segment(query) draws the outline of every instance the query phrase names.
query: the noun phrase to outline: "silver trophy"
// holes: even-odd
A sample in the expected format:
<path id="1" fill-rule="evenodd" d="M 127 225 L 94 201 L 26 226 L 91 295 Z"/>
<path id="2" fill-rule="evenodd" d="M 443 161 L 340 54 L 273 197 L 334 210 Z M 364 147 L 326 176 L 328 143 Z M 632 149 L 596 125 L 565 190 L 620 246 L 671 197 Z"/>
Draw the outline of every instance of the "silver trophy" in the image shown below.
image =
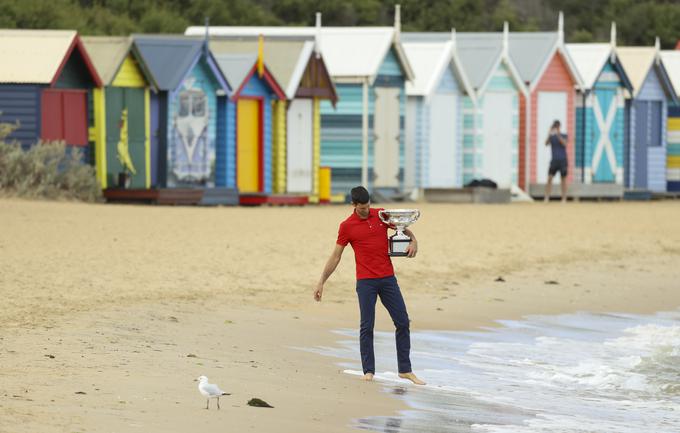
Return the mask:
<path id="1" fill-rule="evenodd" d="M 393 256 L 402 257 L 407 256 L 406 250 L 412 239 L 403 232 L 409 225 L 416 222 L 420 215 L 420 211 L 416 209 L 385 209 L 378 212 L 379 217 L 383 222 L 396 230 L 396 233 L 389 238 L 389 248 L 388 255 Z"/>

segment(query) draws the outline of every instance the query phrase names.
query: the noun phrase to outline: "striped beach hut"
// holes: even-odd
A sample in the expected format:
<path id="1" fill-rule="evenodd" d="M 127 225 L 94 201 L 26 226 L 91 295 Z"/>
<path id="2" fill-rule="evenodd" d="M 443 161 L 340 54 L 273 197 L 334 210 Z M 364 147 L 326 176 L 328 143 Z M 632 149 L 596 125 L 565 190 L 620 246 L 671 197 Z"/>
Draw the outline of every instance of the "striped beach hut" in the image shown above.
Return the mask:
<path id="1" fill-rule="evenodd" d="M 567 134 L 568 176 L 568 180 L 573 176 L 574 160 L 576 91 L 580 84 L 578 73 L 568 53 L 564 41 L 563 16 L 560 12 L 557 32 L 540 32 L 510 33 L 509 41 L 510 55 L 522 79 L 527 86 L 529 98 L 520 93 L 520 114 L 519 135 L 520 139 L 519 158 L 519 186 L 524 189 L 528 189 L 532 195 L 543 195 L 551 157 L 550 147 L 544 144 L 553 121 L 559 120 L 561 124 L 561 131 Z"/>
<path id="2" fill-rule="evenodd" d="M 226 153 L 226 112 L 226 99 L 231 89 L 210 52 L 205 41 L 178 36 L 136 35 L 134 41 L 159 90 L 157 94 L 151 94 L 150 107 L 151 136 L 150 147 L 151 166 L 150 170 L 151 186 L 161 188 L 194 187 L 215 187 L 219 182 L 219 153 Z"/>
<path id="3" fill-rule="evenodd" d="M 269 38 L 264 42 L 263 53 L 266 65 L 285 92 L 285 99 L 277 99 L 273 101 L 272 162 L 272 193 L 277 194 L 301 194 L 307 196 L 312 200 L 318 198 L 320 154 L 320 101 L 329 100 L 332 104 L 337 102 L 336 90 L 314 38 L 308 37 L 296 37 L 294 38 Z M 217 56 L 224 54 L 247 54 L 256 53 L 258 49 L 258 42 L 256 37 L 213 37 L 210 42 L 210 49 Z"/>
<path id="4" fill-rule="evenodd" d="M 92 124 L 88 95 L 93 88 L 101 87 L 102 83 L 77 32 L 70 30 L 0 30 L 0 122 L 18 123 L 20 127 L 7 138 L 20 142 L 23 148 L 28 148 L 40 140 L 63 140 L 67 145 L 80 148 L 84 152 L 86 161 L 91 161 L 89 128 Z"/>
<path id="5" fill-rule="evenodd" d="M 677 99 L 668 75 L 661 60 L 658 37 L 654 47 L 617 47 L 617 54 L 633 86 L 632 98 L 626 101 L 627 118 L 629 119 L 625 157 L 626 161 L 625 184 L 627 188 L 662 192 L 666 191 L 666 175 L 667 139 L 666 130 L 668 102 L 675 103 Z"/>
<path id="6" fill-rule="evenodd" d="M 455 34 L 447 41 L 421 41 L 418 34 L 404 33 L 402 39 L 405 52 L 415 74 L 414 80 L 406 83 L 407 103 L 406 125 L 405 180 L 406 189 L 443 188 L 462 187 L 463 96 L 475 94 L 464 72 L 454 46 Z"/>
<path id="7" fill-rule="evenodd" d="M 624 145 L 626 130 L 624 109 L 626 97 L 632 93 L 632 87 L 627 75 L 616 54 L 616 26 L 612 23 L 611 43 L 585 43 L 567 44 L 567 48 L 581 77 L 583 86 L 576 103 L 576 138 L 574 180 L 589 184 L 598 183 L 624 186 Z"/>
<path id="8" fill-rule="evenodd" d="M 156 86 L 139 53 L 130 37 L 109 37 L 92 36 L 83 38 L 83 42 L 105 87 L 94 89 L 93 102 L 95 122 L 95 161 L 97 176 L 102 189 L 118 184 L 120 172 L 129 175 L 129 188 L 151 188 L 150 123 L 150 93 L 152 88 L 156 92 Z"/>
<path id="9" fill-rule="evenodd" d="M 268 38 L 277 37 L 309 36 L 317 38 L 323 58 L 336 85 L 338 103 L 334 106 L 330 100 L 321 101 L 321 165 L 332 167 L 332 190 L 337 193 L 346 193 L 350 187 L 360 184 L 387 194 L 403 189 L 404 145 L 404 119 L 406 102 L 405 83 L 414 77 L 401 45 L 399 7 L 395 12 L 395 27 L 210 27 L 210 36 L 256 36 L 261 34 Z M 189 27 L 185 34 L 199 35 L 205 33 L 205 27 Z"/>
<path id="10" fill-rule="evenodd" d="M 680 105 L 676 102 L 668 105 L 667 122 L 667 145 L 666 168 L 666 190 L 669 192 L 680 192 Z M 676 95 L 680 95 L 680 51 L 677 50 L 673 51 L 662 51 L 661 56 L 663 64 L 667 72 Z"/>
<path id="11" fill-rule="evenodd" d="M 226 129 L 228 143 L 225 158 L 226 170 L 221 168 L 220 173 L 225 178 L 218 181 L 228 187 L 237 187 L 241 195 L 272 195 L 272 108 L 275 100 L 286 100 L 285 93 L 264 63 L 262 52 L 258 53 L 244 54 L 217 54 L 216 59 L 221 70 L 234 89 L 228 100 Z"/>
<path id="12" fill-rule="evenodd" d="M 463 180 L 465 184 L 476 178 L 487 178 L 496 182 L 500 188 L 509 188 L 519 184 L 519 96 L 527 97 L 527 90 L 509 54 L 509 32 L 507 22 L 502 33 L 458 33 L 456 47 L 466 74 L 470 79 L 475 92 L 475 99 L 467 97 L 464 102 L 464 137 Z"/>

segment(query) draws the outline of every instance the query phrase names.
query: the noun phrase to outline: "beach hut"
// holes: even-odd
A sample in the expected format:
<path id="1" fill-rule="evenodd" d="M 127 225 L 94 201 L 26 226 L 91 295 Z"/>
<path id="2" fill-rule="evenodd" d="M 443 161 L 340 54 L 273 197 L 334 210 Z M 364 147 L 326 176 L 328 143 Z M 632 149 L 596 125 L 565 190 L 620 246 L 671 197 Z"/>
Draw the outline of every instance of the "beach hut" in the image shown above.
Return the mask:
<path id="1" fill-rule="evenodd" d="M 669 192 L 680 192 L 680 105 L 677 101 L 668 105 L 667 120 L 667 145 L 666 168 L 666 190 Z M 667 72 L 676 95 L 680 95 L 680 51 L 662 51 L 661 56 L 663 64 Z"/>
<path id="2" fill-rule="evenodd" d="M 278 195 L 305 196 L 314 201 L 318 200 L 319 188 L 320 142 L 320 101 L 328 99 L 332 104 L 338 102 L 335 88 L 314 38 L 307 37 L 283 38 L 269 38 L 264 42 L 263 51 L 266 66 L 285 93 L 285 98 L 273 100 L 272 127 L 272 193 Z M 256 53 L 258 49 L 258 40 L 254 37 L 213 37 L 210 42 L 210 49 L 217 56 L 225 54 L 243 54 Z"/>
<path id="3" fill-rule="evenodd" d="M 85 160 L 90 162 L 92 154 L 89 143 L 89 128 L 93 121 L 90 115 L 89 93 L 93 88 L 100 87 L 102 83 L 77 32 L 70 30 L 0 30 L 0 122 L 18 123 L 20 127 L 7 138 L 20 142 L 23 148 L 28 148 L 40 140 L 60 140 L 71 146 L 80 148 L 85 153 Z"/>
<path id="4" fill-rule="evenodd" d="M 268 38 L 277 37 L 309 36 L 317 38 L 322 56 L 335 83 L 339 102 L 334 106 L 330 100 L 321 101 L 321 165 L 332 167 L 332 187 L 334 192 L 345 193 L 353 186 L 362 184 L 373 190 L 380 190 L 384 194 L 399 192 L 403 187 L 404 118 L 406 101 L 405 82 L 412 79 L 413 75 L 400 42 L 400 28 L 399 7 L 396 8 L 395 27 L 210 27 L 210 36 L 256 36 L 261 34 Z M 188 27 L 186 34 L 199 35 L 205 33 L 205 27 Z"/>
<path id="5" fill-rule="evenodd" d="M 509 32 L 507 22 L 502 33 L 458 33 L 456 47 L 466 74 L 470 79 L 475 92 L 475 99 L 466 96 L 464 103 L 464 140 L 463 181 L 465 185 L 473 179 L 487 178 L 495 181 L 500 188 L 510 188 L 519 184 L 519 100 L 521 95 L 527 97 L 527 91 L 509 54 Z"/>
<path id="6" fill-rule="evenodd" d="M 474 91 L 464 73 L 454 46 L 455 34 L 447 41 L 418 41 L 418 34 L 403 33 L 402 38 L 404 50 L 415 75 L 414 81 L 406 83 L 407 105 L 406 118 L 405 189 L 447 188 L 462 187 L 463 96 L 474 95 Z"/>
<path id="7" fill-rule="evenodd" d="M 265 202 L 266 196 L 272 194 L 272 109 L 274 100 L 286 100 L 285 93 L 264 63 L 261 49 L 259 54 L 216 54 L 217 63 L 227 79 L 235 88 L 229 99 L 227 111 L 227 132 L 228 142 L 226 160 L 226 186 L 237 186 L 240 196 L 250 196 L 254 200 L 260 198 Z"/>
<path id="8" fill-rule="evenodd" d="M 610 192 L 603 192 L 604 196 L 608 194 L 619 195 L 622 191 L 624 180 L 624 143 L 626 130 L 624 113 L 625 97 L 631 94 L 632 88 L 629 79 L 616 54 L 616 27 L 613 23 L 610 43 L 585 43 L 567 44 L 567 48 L 582 80 L 582 88 L 576 103 L 576 138 L 574 180 L 589 184 L 609 184 Z"/>
<path id="9" fill-rule="evenodd" d="M 557 32 L 541 32 L 509 33 L 509 49 L 511 58 L 528 90 L 528 98 L 520 93 L 519 154 L 519 186 L 529 191 L 531 195 L 543 195 L 551 157 L 550 147 L 544 144 L 552 123 L 558 119 L 561 124 L 561 131 L 567 134 L 568 180 L 573 176 L 574 162 L 575 124 L 575 110 L 576 92 L 580 84 L 580 78 L 564 43 L 563 16 L 560 12 Z"/>
<path id="10" fill-rule="evenodd" d="M 526 95 L 526 88 L 509 54 L 509 29 L 505 22 L 503 33 L 493 33 L 457 32 L 445 33 L 408 33 L 408 42 L 452 41 L 455 54 L 460 61 L 463 75 L 469 80 L 471 92 L 463 97 L 463 138 L 462 161 L 462 181 L 464 185 L 476 179 L 490 179 L 502 188 L 509 188 L 518 185 L 519 129 L 519 95 Z"/>
<path id="11" fill-rule="evenodd" d="M 654 47 L 617 47 L 617 54 L 633 86 L 632 98 L 626 101 L 627 118 L 629 119 L 625 158 L 625 184 L 627 188 L 660 192 L 666 191 L 666 173 L 667 141 L 666 130 L 668 102 L 678 102 L 668 75 L 661 60 L 658 37 Z"/>
<path id="12" fill-rule="evenodd" d="M 150 181 L 153 188 L 212 188 L 220 185 L 220 177 L 224 175 L 223 165 L 226 152 L 226 98 L 231 90 L 208 48 L 206 41 L 179 36 L 135 35 L 134 41 L 159 90 L 157 94 L 152 93 L 150 100 L 150 119 L 151 129 L 150 152 L 151 162 Z"/>
<path id="13" fill-rule="evenodd" d="M 81 38 L 103 83 L 103 88 L 94 89 L 93 100 L 95 123 L 95 163 L 97 176 L 102 189 L 119 184 L 118 174 L 125 173 L 129 176 L 129 188 L 151 188 L 150 123 L 150 93 L 152 88 L 156 92 L 156 86 L 139 53 L 130 37 L 107 37 L 91 36 Z"/>

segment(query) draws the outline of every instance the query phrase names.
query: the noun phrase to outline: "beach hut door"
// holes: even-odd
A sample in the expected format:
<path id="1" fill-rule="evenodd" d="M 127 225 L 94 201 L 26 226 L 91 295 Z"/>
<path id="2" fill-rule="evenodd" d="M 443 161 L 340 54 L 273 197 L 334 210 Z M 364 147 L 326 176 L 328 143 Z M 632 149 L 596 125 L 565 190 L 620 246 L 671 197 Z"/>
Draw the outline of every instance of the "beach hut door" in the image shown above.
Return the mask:
<path id="1" fill-rule="evenodd" d="M 536 182 L 542 184 L 547 183 L 548 172 L 551 158 L 551 146 L 545 144 L 549 133 L 550 128 L 555 120 L 559 120 L 561 124 L 561 131 L 564 135 L 570 133 L 567 129 L 567 94 L 564 92 L 539 92 L 537 100 L 537 110 L 538 114 L 536 136 Z M 561 177 L 557 175 L 557 177 L 561 182 Z"/>
<path id="2" fill-rule="evenodd" d="M 260 192 L 261 188 L 260 181 L 260 163 L 261 127 L 260 123 L 261 113 L 260 101 L 255 99 L 239 99 L 237 103 L 237 184 L 240 192 L 245 193 Z"/>
<path id="3" fill-rule="evenodd" d="M 399 177 L 400 113 L 399 88 L 385 87 L 375 87 L 375 96 L 374 131 L 375 136 L 374 147 L 374 186 L 378 188 L 399 188 Z"/>
<path id="4" fill-rule="evenodd" d="M 310 99 L 294 99 L 291 103 L 288 109 L 287 124 L 287 139 L 288 143 L 287 162 L 287 188 L 289 193 L 310 193 L 312 190 L 312 153 L 313 149 L 312 134 L 312 109 L 313 101 Z"/>
<path id="5" fill-rule="evenodd" d="M 429 164 L 429 187 L 454 187 L 456 178 L 455 174 L 455 162 L 456 156 L 455 152 L 456 140 L 456 95 L 452 94 L 437 94 L 432 97 L 430 104 L 430 141 Z"/>
<path id="6" fill-rule="evenodd" d="M 495 181 L 499 187 L 507 188 L 511 186 L 512 180 L 513 164 L 512 151 L 514 146 L 512 118 L 513 108 L 513 93 L 487 93 L 484 97 L 484 107 L 483 126 L 484 130 L 483 157 L 483 168 L 482 173 L 483 177 Z"/>

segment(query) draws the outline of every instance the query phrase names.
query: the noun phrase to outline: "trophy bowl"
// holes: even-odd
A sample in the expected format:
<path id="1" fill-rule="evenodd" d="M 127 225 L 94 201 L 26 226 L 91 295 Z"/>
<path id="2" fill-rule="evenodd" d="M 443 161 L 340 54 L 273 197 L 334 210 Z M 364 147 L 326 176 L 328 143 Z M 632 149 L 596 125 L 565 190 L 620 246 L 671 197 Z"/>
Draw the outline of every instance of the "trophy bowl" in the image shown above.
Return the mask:
<path id="1" fill-rule="evenodd" d="M 407 256 L 406 250 L 412 239 L 403 232 L 408 226 L 416 222 L 420 215 L 420 211 L 416 209 L 383 209 L 378 212 L 378 215 L 381 220 L 396 230 L 396 233 L 389 238 L 389 245 L 388 256 L 402 257 Z"/>

